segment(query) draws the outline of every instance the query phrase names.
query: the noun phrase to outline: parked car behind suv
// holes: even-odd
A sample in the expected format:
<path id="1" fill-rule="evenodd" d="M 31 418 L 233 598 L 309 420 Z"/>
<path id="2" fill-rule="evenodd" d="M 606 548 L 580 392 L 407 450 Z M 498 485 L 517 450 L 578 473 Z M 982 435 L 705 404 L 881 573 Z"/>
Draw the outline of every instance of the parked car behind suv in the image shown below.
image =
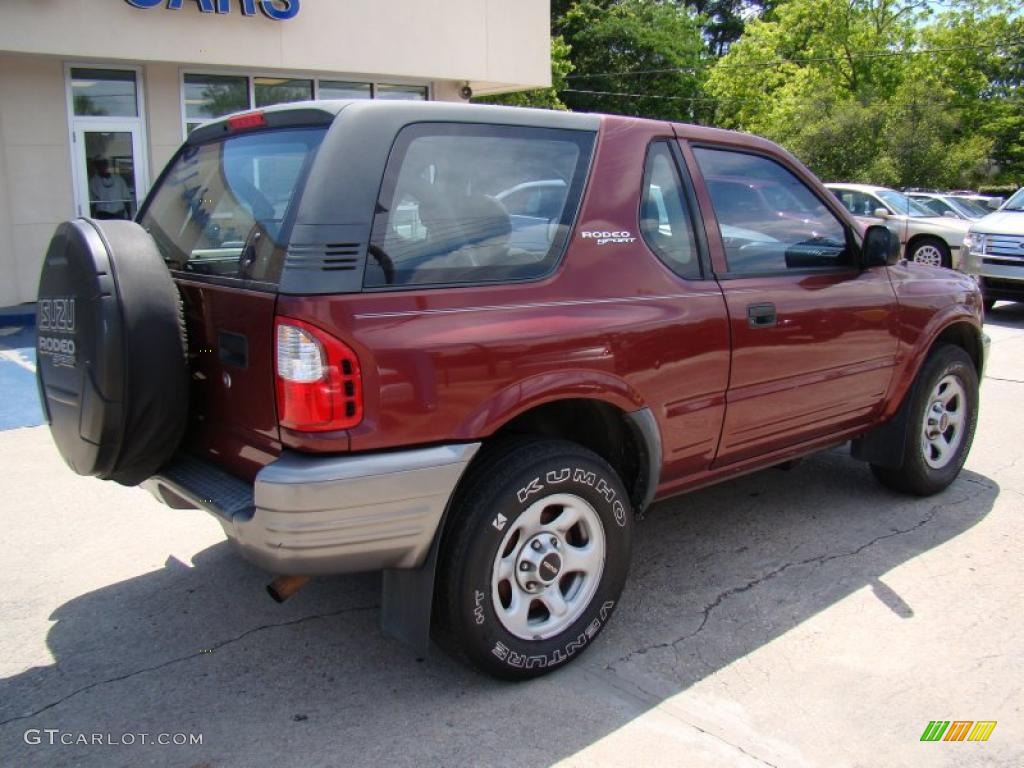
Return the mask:
<path id="1" fill-rule="evenodd" d="M 958 269 L 963 238 L 970 226 L 969 222 L 944 217 L 902 193 L 888 188 L 861 184 L 830 183 L 826 185 L 850 212 L 868 225 L 883 223 L 899 237 L 905 257 L 911 261 Z"/>
<path id="2" fill-rule="evenodd" d="M 965 220 L 972 221 L 987 215 L 991 211 L 979 203 L 960 197 L 934 192 L 923 192 L 905 191 L 907 197 L 929 209 L 936 215 Z"/>
<path id="3" fill-rule="evenodd" d="M 965 240 L 965 272 L 979 276 L 986 307 L 991 308 L 997 300 L 1024 301 L 1024 187 L 1012 195 L 999 210 L 973 223 Z"/>
<path id="4" fill-rule="evenodd" d="M 195 129 L 158 179 L 135 223 L 78 219 L 59 226 L 44 262 L 39 291 L 39 379 L 53 438 L 74 471 L 129 485 L 143 483 L 166 505 L 212 512 L 243 555 L 279 577 L 271 587 L 282 600 L 308 576 L 383 569 L 383 629 L 422 648 L 429 636 L 491 674 L 520 680 L 562 666 L 590 646 L 618 603 L 629 565 L 634 520 L 654 501 L 848 441 L 883 484 L 918 495 L 939 492 L 957 477 L 973 439 L 985 350 L 978 285 L 966 275 L 898 260 L 899 242 L 884 226 L 861 228 L 803 164 L 769 141 L 733 132 L 630 118 L 436 103 L 326 102 L 289 105 L 229 117 Z M 731 187 L 707 181 L 725 178 L 779 194 L 771 215 L 733 203 Z"/>

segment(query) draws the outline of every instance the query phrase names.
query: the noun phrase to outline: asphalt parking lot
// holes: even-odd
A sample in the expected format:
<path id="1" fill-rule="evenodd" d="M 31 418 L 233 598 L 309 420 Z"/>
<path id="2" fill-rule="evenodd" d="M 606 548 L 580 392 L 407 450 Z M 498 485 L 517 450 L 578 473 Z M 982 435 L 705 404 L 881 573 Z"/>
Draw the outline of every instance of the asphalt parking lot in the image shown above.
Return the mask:
<path id="1" fill-rule="evenodd" d="M 945 493 L 929 499 L 910 499 L 886 491 L 841 448 L 812 457 L 789 471 L 770 470 L 658 505 L 639 527 L 632 572 L 616 616 L 594 647 L 566 670 L 527 684 L 504 684 L 481 677 L 438 652 L 419 660 L 377 628 L 378 576 L 318 580 L 281 607 L 262 591 L 268 576 L 234 556 L 215 521 L 200 511 L 168 511 L 142 491 L 78 477 L 65 468 L 31 407 L 31 349 L 21 331 L 0 337 L 0 492 L 5 530 L 0 542 L 5 584 L 0 597 L 0 766 L 334 766 L 365 765 L 638 766 L 1024 766 L 1024 564 L 1019 553 L 1024 536 L 1024 305 L 1001 304 L 988 321 L 994 351 L 983 387 L 980 426 L 966 471 Z M 986 742 L 921 742 L 923 730 L 934 720 L 997 721 Z M 142 735 L 201 736 L 201 744 L 141 744 Z"/>

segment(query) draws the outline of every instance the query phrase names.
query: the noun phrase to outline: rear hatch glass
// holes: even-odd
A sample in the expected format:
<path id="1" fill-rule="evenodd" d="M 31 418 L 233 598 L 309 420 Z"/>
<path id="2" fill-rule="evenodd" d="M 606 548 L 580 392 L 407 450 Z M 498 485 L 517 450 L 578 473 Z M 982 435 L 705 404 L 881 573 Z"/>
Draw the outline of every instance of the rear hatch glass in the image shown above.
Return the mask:
<path id="1" fill-rule="evenodd" d="M 175 160 L 148 201 L 140 221 L 155 239 L 170 268 L 190 273 L 243 280 L 273 285 L 279 280 L 283 257 L 281 245 L 286 237 L 292 203 L 325 132 L 323 127 L 286 129 L 239 135 L 220 141 L 185 147 Z"/>
<path id="2" fill-rule="evenodd" d="M 221 140 L 182 148 L 158 183 L 139 220 L 156 242 L 179 287 L 184 306 L 192 380 L 186 448 L 248 479 L 280 452 L 274 376 L 274 328 L 276 290 L 297 197 L 326 129 L 322 127 L 277 129 L 237 135 Z"/>

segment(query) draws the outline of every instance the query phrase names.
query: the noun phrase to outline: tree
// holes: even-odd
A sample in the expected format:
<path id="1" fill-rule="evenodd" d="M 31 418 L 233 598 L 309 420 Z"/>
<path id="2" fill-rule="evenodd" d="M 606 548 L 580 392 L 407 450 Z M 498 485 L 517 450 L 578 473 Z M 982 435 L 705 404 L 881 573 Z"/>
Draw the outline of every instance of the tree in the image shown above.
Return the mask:
<path id="1" fill-rule="evenodd" d="M 552 86 L 547 88 L 474 98 L 473 103 L 497 104 L 511 106 L 566 110 L 566 106 L 559 97 L 558 92 L 566 88 L 566 78 L 575 69 L 570 59 L 570 47 L 560 35 L 551 37 L 551 54 Z"/>
<path id="2" fill-rule="evenodd" d="M 696 119 L 704 102 L 700 92 L 705 48 L 699 16 L 681 5 L 640 0 L 623 0 L 613 3 L 585 0 L 572 6 L 561 19 L 559 27 L 572 50 L 571 58 L 577 73 L 570 80 L 571 86 L 560 93 L 570 109 L 689 121 Z"/>
<path id="3" fill-rule="evenodd" d="M 1020 25 L 1004 0 L 977 0 L 934 18 L 926 4 L 913 0 L 790 0 L 779 4 L 771 14 L 748 25 L 742 38 L 716 63 L 708 79 L 708 91 L 718 99 L 716 119 L 722 125 L 763 134 L 791 149 L 821 176 L 832 180 L 867 181 L 898 186 L 961 186 L 981 179 L 995 161 L 1005 170 L 1024 158 L 1021 146 L 1021 47 L 1011 56 L 1001 42 L 1024 39 Z"/>
<path id="4" fill-rule="evenodd" d="M 724 55 L 732 44 L 741 38 L 748 19 L 761 17 L 771 12 L 776 3 L 772 0 L 758 0 L 754 2 L 747 0 L 687 0 L 681 4 L 698 14 L 703 19 L 702 28 L 711 54 L 716 58 Z"/>
<path id="5" fill-rule="evenodd" d="M 709 50 L 715 57 L 723 55 L 731 44 L 740 38 L 747 20 L 770 13 L 777 0 L 647 0 L 653 4 L 665 4 L 688 10 L 701 18 L 703 35 Z M 551 0 L 551 15 L 552 31 L 563 32 L 564 19 L 573 6 L 580 4 L 580 0 Z M 605 9 L 615 4 L 618 0 L 589 0 L 589 4 Z"/>
<path id="6" fill-rule="evenodd" d="M 986 163 L 968 176 L 973 182 L 997 175 L 1008 181 L 1020 181 L 1024 176 L 1024 19 L 1019 4 L 996 0 L 974 0 L 953 7 L 942 13 L 921 31 L 922 47 L 940 52 L 912 59 L 909 77 L 916 79 L 929 75 L 950 90 L 951 109 L 957 115 L 962 137 L 987 140 L 990 145 Z"/>

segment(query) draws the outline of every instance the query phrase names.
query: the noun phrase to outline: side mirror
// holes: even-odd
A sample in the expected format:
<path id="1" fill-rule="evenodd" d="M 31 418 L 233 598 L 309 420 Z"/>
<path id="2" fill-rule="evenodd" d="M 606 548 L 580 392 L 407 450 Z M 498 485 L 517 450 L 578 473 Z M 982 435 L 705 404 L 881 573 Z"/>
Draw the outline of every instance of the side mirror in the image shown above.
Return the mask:
<path id="1" fill-rule="evenodd" d="M 899 238 L 886 227 L 879 225 L 874 225 L 867 228 L 863 241 L 861 255 L 861 267 L 865 269 L 880 266 L 892 266 L 899 260 L 900 244 Z"/>
<path id="2" fill-rule="evenodd" d="M 879 208 L 874 209 L 872 216 L 876 218 L 888 218 L 890 214 L 886 208 L 879 207 Z"/>

